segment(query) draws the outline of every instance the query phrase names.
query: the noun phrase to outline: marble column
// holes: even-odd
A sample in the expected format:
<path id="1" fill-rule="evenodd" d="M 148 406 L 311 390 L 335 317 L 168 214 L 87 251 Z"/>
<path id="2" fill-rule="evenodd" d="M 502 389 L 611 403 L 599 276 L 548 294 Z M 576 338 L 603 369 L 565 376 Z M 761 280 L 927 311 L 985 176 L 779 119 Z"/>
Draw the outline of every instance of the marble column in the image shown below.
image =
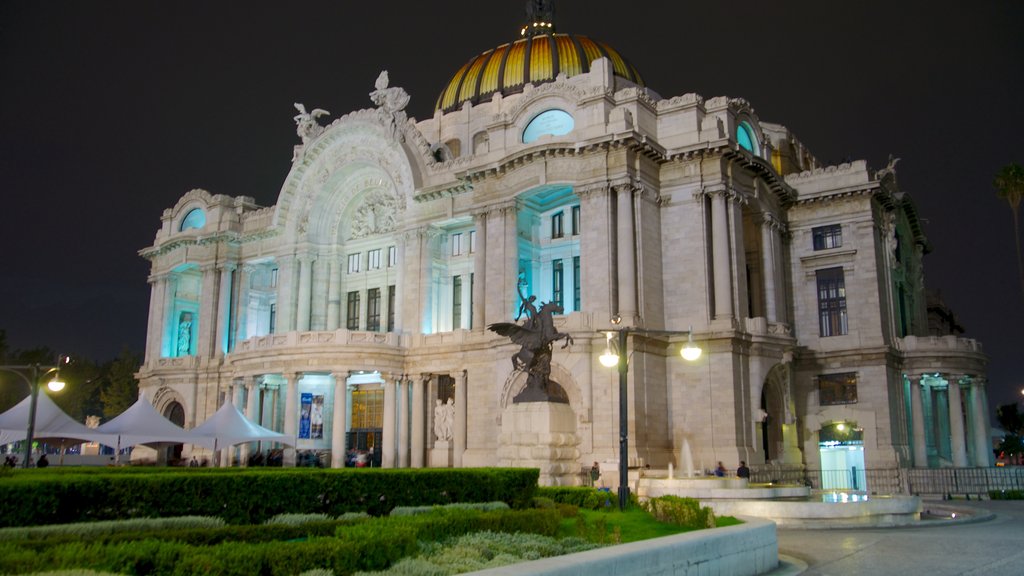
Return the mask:
<path id="1" fill-rule="evenodd" d="M 474 214 L 476 244 L 473 259 L 472 304 L 472 322 L 470 328 L 475 329 L 484 329 L 487 325 L 485 317 L 486 280 L 487 218 L 488 213 L 486 210 Z"/>
<path id="2" fill-rule="evenodd" d="M 984 380 L 980 378 L 971 378 L 971 406 L 973 425 L 972 435 L 974 442 L 974 452 L 975 460 L 974 465 L 980 467 L 989 467 L 991 463 L 990 456 L 992 452 L 991 440 L 986 417 L 987 405 L 984 395 Z"/>
<path id="3" fill-rule="evenodd" d="M 403 468 L 409 468 L 409 437 L 410 427 L 409 384 L 404 374 L 398 377 L 396 385 L 397 392 L 398 424 L 398 455 L 397 466 Z"/>
<path id="4" fill-rule="evenodd" d="M 239 278 L 234 316 L 235 317 L 232 340 L 229 344 L 231 350 L 239 342 L 244 341 L 248 336 L 248 309 L 252 274 L 257 269 L 253 266 L 242 266 L 239 273 Z"/>
<path id="5" fill-rule="evenodd" d="M 509 318 L 520 303 L 518 299 L 517 287 L 519 270 L 518 235 L 518 205 L 515 201 L 500 208 L 504 227 L 504 277 L 501 289 L 501 305 L 504 309 L 494 320 Z"/>
<path id="6" fill-rule="evenodd" d="M 229 467 L 231 463 L 230 458 L 233 447 L 229 445 L 218 445 L 218 452 L 215 456 L 219 462 L 218 467 Z M 224 400 L 222 404 L 235 404 L 235 388 L 232 382 L 226 385 L 224 393 Z"/>
<path id="7" fill-rule="evenodd" d="M 245 415 L 247 419 L 254 423 L 259 423 L 258 408 L 258 399 L 259 395 L 258 380 L 259 376 L 254 375 L 246 378 L 245 383 L 246 394 Z M 241 458 L 241 466 L 247 466 L 250 456 L 254 453 L 255 443 L 247 443 L 242 445 Z"/>
<path id="8" fill-rule="evenodd" d="M 340 292 L 341 288 L 341 264 L 338 256 L 331 256 L 329 262 L 329 275 L 327 299 L 327 313 L 326 330 L 333 331 L 339 329 L 340 325 L 341 296 Z"/>
<path id="9" fill-rule="evenodd" d="M 947 382 L 949 419 L 950 423 L 951 447 L 952 462 L 954 467 L 967 467 L 967 459 L 960 385 L 960 375 L 946 375 Z"/>
<path id="10" fill-rule="evenodd" d="M 452 375 L 455 379 L 455 416 L 453 432 L 454 449 L 453 458 L 453 467 L 461 467 L 463 455 L 467 447 L 467 403 L 468 397 L 466 372 L 463 370 Z"/>
<path id="11" fill-rule="evenodd" d="M 727 194 L 725 189 L 712 194 L 712 240 L 715 319 L 727 319 L 731 320 L 734 316 L 733 308 L 731 264 L 729 240 Z"/>
<path id="12" fill-rule="evenodd" d="M 776 269 L 778 265 L 774 237 L 776 233 L 777 221 L 769 214 L 765 212 L 761 226 L 761 239 L 762 259 L 765 299 L 765 315 L 768 322 L 777 322 L 777 310 Z"/>
<path id="13" fill-rule="evenodd" d="M 382 468 L 394 468 L 396 464 L 396 398 L 395 383 L 391 381 L 391 374 L 382 374 L 384 391 L 381 446 Z"/>
<path id="14" fill-rule="evenodd" d="M 397 271 L 395 285 L 395 299 L 393 305 L 395 306 L 394 317 L 394 331 L 401 334 L 404 330 L 404 321 L 405 315 L 402 304 L 404 300 L 406 287 L 405 277 L 406 277 L 405 265 L 406 253 L 406 245 L 407 241 L 405 235 L 399 235 L 397 240 L 396 249 L 396 263 Z"/>
<path id="15" fill-rule="evenodd" d="M 580 199 L 581 213 L 581 232 L 580 236 L 581 256 L 581 307 L 592 315 L 598 325 L 604 325 L 613 314 L 615 285 L 608 280 L 613 277 L 612 261 L 614 237 L 609 232 L 615 226 L 612 216 L 610 188 L 605 183 L 577 189 L 576 192 Z"/>
<path id="16" fill-rule="evenodd" d="M 194 352 L 189 355 L 195 355 L 204 358 L 212 358 L 217 330 L 217 306 L 219 294 L 219 276 L 214 265 L 208 265 L 201 268 L 202 272 L 200 304 L 198 324 L 193 326 L 196 336 L 196 344 Z"/>
<path id="17" fill-rule="evenodd" d="M 635 325 L 637 312 L 637 283 L 635 221 L 633 206 L 633 197 L 638 188 L 631 184 L 614 186 L 617 207 L 616 228 L 616 259 L 618 295 L 618 307 L 617 312 L 628 325 Z"/>
<path id="18" fill-rule="evenodd" d="M 229 263 L 218 266 L 220 272 L 218 308 L 216 319 L 216 339 L 214 355 L 220 358 L 226 354 L 229 336 L 232 325 L 231 319 L 233 314 L 232 297 L 233 287 L 232 283 L 233 273 L 236 268 L 235 263 Z"/>
<path id="19" fill-rule="evenodd" d="M 172 336 L 176 331 L 178 319 L 173 317 L 176 286 L 177 281 L 176 277 L 172 275 L 165 280 L 164 287 L 162 321 L 159 328 L 160 338 L 160 356 L 168 357 L 177 356 L 175 348 L 176 342 Z M 174 332 L 171 332 L 171 326 L 174 326 Z"/>
<path id="20" fill-rule="evenodd" d="M 425 406 L 425 391 L 426 383 L 422 377 L 418 378 L 408 378 L 412 389 L 411 444 L 410 467 L 415 468 L 422 468 L 425 464 Z"/>
<path id="21" fill-rule="evenodd" d="M 922 401 L 921 375 L 910 375 L 908 378 L 910 382 L 911 405 L 912 419 L 912 436 L 911 440 L 913 457 L 913 464 L 915 467 L 928 468 L 927 449 L 925 434 L 924 412 Z"/>
<path id="22" fill-rule="evenodd" d="M 343 468 L 345 464 L 346 448 L 345 444 L 346 438 L 346 423 L 348 411 L 347 400 L 347 373 L 336 373 L 332 374 L 334 381 L 331 446 L 331 468 Z"/>
<path id="23" fill-rule="evenodd" d="M 311 300 L 312 282 L 312 267 L 313 259 L 308 256 L 301 256 L 298 258 L 299 264 L 299 282 L 298 297 L 296 317 L 296 330 L 300 332 L 310 331 Z"/>
<path id="24" fill-rule="evenodd" d="M 167 277 L 163 275 L 149 277 L 149 281 L 151 289 L 147 332 L 146 351 L 145 357 L 147 361 L 161 357 L 164 331 L 163 327 L 166 321 L 163 306 L 166 293 Z"/>
<path id="25" fill-rule="evenodd" d="M 292 256 L 281 256 L 278 260 L 278 279 L 277 318 L 276 333 L 283 333 L 295 330 L 296 275 L 296 258 Z"/>
<path id="26" fill-rule="evenodd" d="M 284 423 L 284 434 L 291 436 L 293 439 L 297 437 L 298 388 L 297 384 L 300 377 L 300 373 L 290 373 L 284 375 L 286 379 L 286 389 Z M 294 467 L 296 463 L 296 451 L 295 447 L 286 446 L 284 450 L 282 466 L 287 467 Z"/>

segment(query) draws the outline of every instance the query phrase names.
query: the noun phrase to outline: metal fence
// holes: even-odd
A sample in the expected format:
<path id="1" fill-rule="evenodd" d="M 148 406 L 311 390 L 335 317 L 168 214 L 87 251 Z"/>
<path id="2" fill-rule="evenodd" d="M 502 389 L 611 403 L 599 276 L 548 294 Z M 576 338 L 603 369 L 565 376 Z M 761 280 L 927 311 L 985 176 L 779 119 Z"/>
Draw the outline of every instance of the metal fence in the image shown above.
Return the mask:
<path id="1" fill-rule="evenodd" d="M 807 485 L 815 489 L 831 488 L 864 491 L 875 494 L 911 494 L 947 496 L 986 496 L 990 490 L 1024 490 L 1024 467 L 995 467 L 991 468 L 942 468 L 934 469 L 912 468 L 895 468 L 852 470 L 789 469 L 767 468 L 752 470 L 750 482 L 761 483 L 769 482 Z"/>

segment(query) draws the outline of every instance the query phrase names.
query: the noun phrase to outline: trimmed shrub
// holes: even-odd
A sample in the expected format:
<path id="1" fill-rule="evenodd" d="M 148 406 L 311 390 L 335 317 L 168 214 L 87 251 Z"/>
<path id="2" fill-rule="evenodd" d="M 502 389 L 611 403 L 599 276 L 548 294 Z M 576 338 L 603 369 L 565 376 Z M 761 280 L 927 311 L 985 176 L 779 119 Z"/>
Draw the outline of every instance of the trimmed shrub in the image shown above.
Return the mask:
<path id="1" fill-rule="evenodd" d="M 641 504 L 644 510 L 651 514 L 654 518 L 662 522 L 670 523 L 696 529 L 713 528 L 717 525 L 713 511 L 707 507 L 701 507 L 699 500 L 668 495 L 649 499 Z"/>
<path id="2" fill-rule="evenodd" d="M 40 540 L 50 538 L 94 538 L 119 533 L 130 532 L 139 534 L 145 532 L 180 529 L 204 529 L 224 527 L 225 523 L 219 518 L 191 516 L 166 518 L 138 518 L 134 519 L 23 527 L 0 529 L 0 541 L 21 540 Z"/>
<path id="3" fill-rule="evenodd" d="M 283 525 L 296 526 L 314 522 L 321 522 L 331 520 L 326 514 L 320 513 L 296 514 L 286 513 L 274 516 L 264 522 L 267 525 Z"/>
<path id="4" fill-rule="evenodd" d="M 1024 500 L 1024 490 L 1016 490 L 989 490 L 989 496 L 991 500 Z"/>
<path id="5" fill-rule="evenodd" d="M 455 503 L 442 506 L 407 506 L 397 507 L 391 510 L 389 516 L 409 516 L 430 513 L 441 510 L 466 510 L 485 511 L 508 510 L 509 506 L 505 503 L 500 501 L 496 502 L 466 503 Z"/>
<path id="6" fill-rule="evenodd" d="M 601 489 L 590 487 L 564 487 L 538 487 L 535 493 L 536 496 L 547 498 L 559 503 L 572 505 L 580 508 L 592 510 L 610 510 L 618 507 L 618 496 L 606 489 Z M 635 503 L 635 499 L 631 499 L 631 503 Z"/>
<path id="7" fill-rule="evenodd" d="M 376 516 L 385 515 L 396 506 L 441 505 L 457 502 L 487 502 L 501 500 L 513 508 L 525 508 L 533 496 L 539 472 L 535 469 L 239 469 L 166 470 L 148 468 L 129 472 L 113 469 L 109 472 L 68 470 L 38 473 L 34 470 L 17 471 L 0 483 L 0 526 L 26 526 L 128 518 L 196 515 L 221 517 L 230 524 L 257 524 L 282 513 L 319 514 L 336 517 L 348 512 L 365 512 Z"/>

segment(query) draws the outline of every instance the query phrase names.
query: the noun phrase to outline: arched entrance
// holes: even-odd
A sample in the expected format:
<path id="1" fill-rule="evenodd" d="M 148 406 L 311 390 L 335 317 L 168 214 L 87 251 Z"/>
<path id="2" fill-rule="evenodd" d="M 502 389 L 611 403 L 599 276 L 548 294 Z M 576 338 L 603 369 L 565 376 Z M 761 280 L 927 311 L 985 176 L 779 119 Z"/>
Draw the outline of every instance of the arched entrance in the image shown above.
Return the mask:
<path id="1" fill-rule="evenodd" d="M 764 451 L 765 462 L 793 466 L 801 466 L 802 458 L 798 443 L 798 433 L 790 385 L 791 373 L 788 364 L 777 364 L 768 373 L 763 384 L 759 401 L 760 412 L 755 424 L 759 442 L 756 446 Z"/>
<path id="2" fill-rule="evenodd" d="M 163 416 L 176 425 L 180 427 L 184 427 L 185 419 L 185 412 L 183 407 L 178 401 L 171 401 L 164 409 Z M 178 460 L 182 457 L 183 445 L 179 443 L 168 446 L 166 450 L 166 457 L 168 461 Z"/>

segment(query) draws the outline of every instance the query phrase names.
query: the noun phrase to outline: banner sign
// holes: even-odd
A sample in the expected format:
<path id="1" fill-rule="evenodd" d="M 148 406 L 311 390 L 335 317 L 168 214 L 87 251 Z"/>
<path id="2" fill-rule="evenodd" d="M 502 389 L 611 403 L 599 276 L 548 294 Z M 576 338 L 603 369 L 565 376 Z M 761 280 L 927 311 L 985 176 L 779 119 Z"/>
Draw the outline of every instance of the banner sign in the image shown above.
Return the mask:
<path id="1" fill-rule="evenodd" d="M 301 399 L 300 408 L 300 417 L 297 438 L 302 439 L 309 439 L 311 428 L 311 413 L 313 393 L 302 393 L 300 399 Z"/>

